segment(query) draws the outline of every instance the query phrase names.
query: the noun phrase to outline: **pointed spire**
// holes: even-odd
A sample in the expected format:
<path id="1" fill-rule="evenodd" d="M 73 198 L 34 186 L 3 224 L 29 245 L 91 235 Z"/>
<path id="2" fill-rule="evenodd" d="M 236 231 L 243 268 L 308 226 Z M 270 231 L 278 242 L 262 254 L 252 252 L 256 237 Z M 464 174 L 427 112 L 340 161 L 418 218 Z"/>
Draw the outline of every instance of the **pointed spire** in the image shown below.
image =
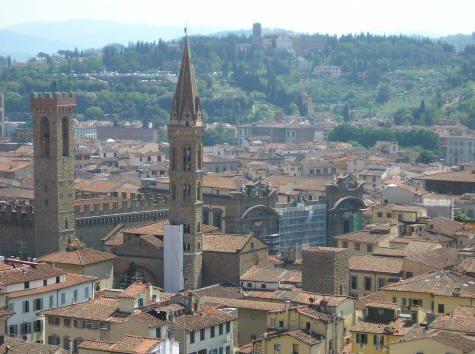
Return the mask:
<path id="1" fill-rule="evenodd" d="M 186 34 L 185 38 L 184 49 L 179 76 L 176 89 L 176 93 L 173 101 L 173 105 L 171 115 L 171 121 L 176 124 L 180 121 L 184 122 L 188 120 L 190 125 L 195 125 L 196 120 L 201 120 L 201 110 L 194 73 L 189 46 L 188 36 Z"/>

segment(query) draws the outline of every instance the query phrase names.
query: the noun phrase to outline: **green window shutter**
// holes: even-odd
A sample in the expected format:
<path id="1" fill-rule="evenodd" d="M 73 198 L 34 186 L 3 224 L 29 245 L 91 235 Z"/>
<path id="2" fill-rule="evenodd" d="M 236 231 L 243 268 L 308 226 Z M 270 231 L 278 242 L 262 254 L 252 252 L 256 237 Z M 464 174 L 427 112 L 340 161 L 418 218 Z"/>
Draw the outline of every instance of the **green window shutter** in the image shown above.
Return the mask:
<path id="1" fill-rule="evenodd" d="M 356 341 L 357 343 L 361 343 L 361 338 L 359 333 L 356 333 Z"/>
<path id="2" fill-rule="evenodd" d="M 384 336 L 385 335 L 381 336 L 381 343 L 379 344 L 384 345 Z"/>
<path id="3" fill-rule="evenodd" d="M 377 335 L 373 335 L 373 344 L 376 345 L 377 345 Z"/>

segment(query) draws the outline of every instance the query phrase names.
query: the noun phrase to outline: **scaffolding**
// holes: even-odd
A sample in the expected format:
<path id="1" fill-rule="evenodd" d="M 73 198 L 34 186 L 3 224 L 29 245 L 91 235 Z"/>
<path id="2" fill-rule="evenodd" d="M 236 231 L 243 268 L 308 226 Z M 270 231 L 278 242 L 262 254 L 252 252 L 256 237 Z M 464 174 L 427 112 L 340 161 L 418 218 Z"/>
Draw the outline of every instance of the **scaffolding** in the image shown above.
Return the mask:
<path id="1" fill-rule="evenodd" d="M 278 206 L 277 210 L 280 215 L 279 222 L 279 246 L 280 250 L 287 250 L 296 248 L 298 244 L 304 248 L 326 245 L 326 222 L 327 206 L 325 201 L 315 201 L 311 202 L 301 202 L 293 204 L 287 204 Z"/>

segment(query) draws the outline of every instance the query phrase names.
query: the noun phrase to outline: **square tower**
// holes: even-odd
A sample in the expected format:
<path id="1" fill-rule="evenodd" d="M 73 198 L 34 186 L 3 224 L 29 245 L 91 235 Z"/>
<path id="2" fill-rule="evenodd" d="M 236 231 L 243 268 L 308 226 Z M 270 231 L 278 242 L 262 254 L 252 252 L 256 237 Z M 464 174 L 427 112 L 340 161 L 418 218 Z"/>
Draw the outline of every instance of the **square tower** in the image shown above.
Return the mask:
<path id="1" fill-rule="evenodd" d="M 187 36 L 178 80 L 168 127 L 168 134 L 170 146 L 169 191 L 169 221 L 171 225 L 183 225 L 183 273 L 185 289 L 194 289 L 200 287 L 202 282 L 202 236 L 201 232 L 202 210 L 202 145 L 205 128 L 202 123 L 200 100 L 198 96 L 194 73 Z"/>
<path id="2" fill-rule="evenodd" d="M 302 288 L 307 291 L 324 294 L 343 295 L 348 295 L 349 291 L 349 257 L 348 249 L 343 248 L 323 247 L 316 247 L 303 250 L 302 255 Z"/>
<path id="3" fill-rule="evenodd" d="M 35 241 L 35 255 L 39 256 L 67 248 L 68 242 L 75 238 L 74 195 L 74 158 L 72 145 L 73 141 L 73 116 L 76 106 L 76 98 L 73 94 L 55 93 L 32 93 L 30 97 L 30 108 L 32 112 L 33 128 L 34 174 L 34 202 L 35 210 L 34 219 Z"/>

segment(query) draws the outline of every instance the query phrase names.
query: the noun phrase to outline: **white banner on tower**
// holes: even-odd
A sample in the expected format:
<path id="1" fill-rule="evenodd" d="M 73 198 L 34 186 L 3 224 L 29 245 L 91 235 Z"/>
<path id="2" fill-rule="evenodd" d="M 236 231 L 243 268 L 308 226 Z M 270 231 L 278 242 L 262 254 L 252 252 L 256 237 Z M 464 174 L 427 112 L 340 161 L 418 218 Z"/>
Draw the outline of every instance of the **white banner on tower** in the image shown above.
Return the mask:
<path id="1" fill-rule="evenodd" d="M 166 224 L 164 227 L 164 291 L 166 292 L 175 293 L 184 289 L 183 264 L 183 225 L 170 225 Z"/>

